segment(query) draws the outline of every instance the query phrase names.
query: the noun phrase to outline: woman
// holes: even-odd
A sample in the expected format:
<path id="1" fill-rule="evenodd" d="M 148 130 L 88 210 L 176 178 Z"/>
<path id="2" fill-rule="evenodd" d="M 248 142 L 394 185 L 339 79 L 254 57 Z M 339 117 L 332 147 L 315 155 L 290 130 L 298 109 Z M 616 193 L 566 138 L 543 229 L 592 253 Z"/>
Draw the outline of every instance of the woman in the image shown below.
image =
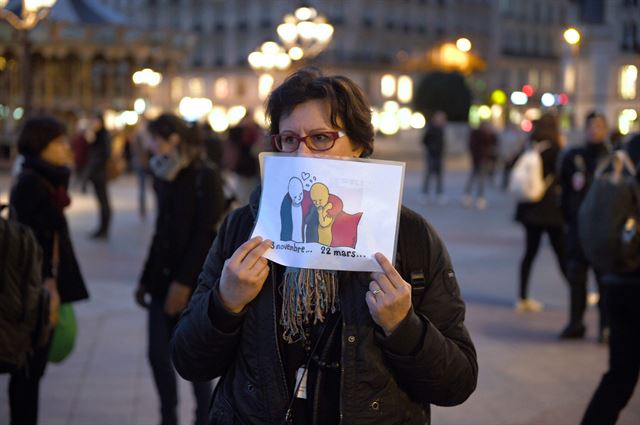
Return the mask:
<path id="1" fill-rule="evenodd" d="M 202 160 L 204 153 L 203 145 L 195 128 L 191 129 L 175 115 L 163 114 L 148 124 L 154 156 L 150 159 L 150 167 L 155 177 L 154 184 L 157 197 L 158 215 L 153 239 L 136 294 L 137 303 L 148 309 L 149 360 L 160 399 L 162 424 L 177 424 L 177 396 L 176 377 L 170 357 L 169 346 L 171 333 L 179 315 L 186 306 L 209 248 L 215 236 L 215 226 L 223 212 L 224 202 L 220 177 L 217 169 L 207 166 Z M 208 378 L 193 385 L 197 403 L 195 424 L 201 425 L 207 422 L 207 411 L 212 389 Z M 150 295 L 150 303 L 146 299 L 146 294 Z"/>
<path id="2" fill-rule="evenodd" d="M 403 207 L 399 233 L 423 238 L 428 249 L 420 255 L 427 285 L 424 296 L 412 301 L 410 284 L 382 254 L 375 256 L 385 272 L 365 273 L 285 268 L 262 258 L 272 242 L 258 237 L 248 240 L 256 218 L 260 194 L 258 190 L 253 193 L 250 204 L 231 213 L 226 219 L 204 265 L 197 289 L 174 332 L 172 353 L 178 372 L 187 379 L 200 380 L 222 376 L 212 404 L 210 416 L 213 424 L 253 423 L 429 423 L 429 404 L 452 405 L 462 403 L 475 388 L 477 377 L 476 353 L 464 324 L 464 307 L 446 248 L 430 225 L 415 213 Z M 356 158 L 372 154 L 374 133 L 371 123 L 371 109 L 359 87 L 343 76 L 324 77 L 315 69 L 303 69 L 293 74 L 271 94 L 267 108 L 276 149 L 302 156 L 318 152 L 326 156 Z M 337 283 L 336 303 L 327 303 L 317 310 L 298 312 L 288 310 L 286 300 L 312 279 L 317 283 L 318 291 L 326 297 Z M 340 307 L 333 311 L 328 304 Z"/>
<path id="3" fill-rule="evenodd" d="M 523 312 L 538 312 L 543 309 L 543 305 L 535 299 L 529 297 L 529 280 L 532 265 L 538 251 L 542 235 L 546 233 L 548 236 L 555 254 L 561 273 L 565 277 L 565 267 L 563 241 L 563 218 L 559 203 L 560 186 L 556 174 L 556 166 L 561 149 L 560 136 L 557 119 L 552 114 L 544 114 L 539 120 L 535 121 L 530 138 L 531 148 L 537 149 L 540 153 L 543 165 L 543 177 L 548 186 L 543 198 L 537 202 L 518 202 L 516 210 L 516 221 L 521 223 L 525 230 L 525 252 L 520 267 L 520 276 L 519 297 L 516 303 L 516 310 Z"/>
<path id="4" fill-rule="evenodd" d="M 19 153 L 24 157 L 22 168 L 11 194 L 11 207 L 18 221 L 30 227 L 43 250 L 43 266 L 42 275 L 45 280 L 44 284 L 52 296 L 53 321 L 56 320 L 58 303 L 70 303 L 89 298 L 84 281 L 75 256 L 66 219 L 63 210 L 70 205 L 70 199 L 67 192 L 70 174 L 70 165 L 73 159 L 66 137 L 66 129 L 61 123 L 50 117 L 30 118 L 25 124 L 19 136 L 17 144 Z M 39 382 L 44 373 L 47 362 L 49 345 L 35 351 L 25 367 L 11 375 L 9 393 L 11 412 L 11 424 L 37 424 Z"/>

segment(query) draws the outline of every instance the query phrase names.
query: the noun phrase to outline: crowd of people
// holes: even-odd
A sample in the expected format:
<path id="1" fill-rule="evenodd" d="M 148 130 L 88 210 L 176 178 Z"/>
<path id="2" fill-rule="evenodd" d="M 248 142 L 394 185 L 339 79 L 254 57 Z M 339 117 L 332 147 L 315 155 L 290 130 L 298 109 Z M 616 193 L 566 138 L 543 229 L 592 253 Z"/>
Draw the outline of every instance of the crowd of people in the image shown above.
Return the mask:
<path id="1" fill-rule="evenodd" d="M 374 256 L 381 272 L 365 273 L 285 267 L 263 257 L 273 242 L 258 235 L 250 239 L 260 205 L 259 165 L 255 155 L 265 134 L 248 116 L 229 131 L 225 141 L 207 127 L 187 123 L 175 115 L 167 113 L 111 136 L 100 114 L 80 123 L 68 144 L 66 127 L 46 115 L 27 119 L 16 143 L 21 157 L 10 198 L 11 219 L 30 229 L 43 254 L 36 268 L 43 282 L 38 303 L 45 304 L 50 329 L 44 343 L 33 346 L 27 359 L 6 369 L 11 373 L 9 392 L 12 424 L 37 424 L 38 387 L 45 370 L 61 304 L 70 304 L 90 297 L 76 257 L 64 211 L 70 203 L 69 188 L 73 169 L 83 192 L 90 182 L 98 204 L 98 224 L 90 238 L 108 240 L 112 221 L 109 182 L 128 170 L 135 173 L 138 189 L 138 213 L 143 220 L 147 215 L 147 184 L 152 179 L 156 213 L 154 232 L 133 298 L 147 313 L 148 358 L 159 400 L 161 424 L 178 423 L 176 372 L 193 383 L 196 424 L 252 423 L 430 423 L 430 405 L 451 406 L 464 402 L 477 387 L 478 364 L 474 345 L 465 325 L 465 307 L 447 248 L 432 225 L 417 213 L 401 205 L 395 264 L 379 252 Z M 591 186 L 617 166 L 604 115 L 594 112 L 587 116 L 585 144 L 566 148 L 556 116 L 546 113 L 536 120 L 526 140 L 509 124 L 500 137 L 486 121 L 468 135 L 471 169 L 461 202 L 466 208 L 486 209 L 485 180 L 502 169 L 501 189 L 513 189 L 525 157 L 535 166 L 527 181 L 538 183 L 537 193 L 519 197 L 514 219 L 524 227 L 525 247 L 520 267 L 517 312 L 540 312 L 544 306 L 529 295 L 530 274 L 544 234 L 548 234 L 561 274 L 569 286 L 569 320 L 559 338 L 584 338 L 588 271 L 593 269 L 599 288 L 599 340 L 610 345 L 611 363 L 582 420 L 586 424 L 614 423 L 631 396 L 640 371 L 639 325 L 634 302 L 639 299 L 640 269 L 602 268 L 591 256 L 580 225 Z M 359 87 L 346 76 L 326 76 L 313 67 L 292 73 L 268 98 L 267 113 L 274 150 L 297 156 L 321 154 L 328 157 L 369 158 L 375 147 L 370 105 Z M 447 204 L 443 181 L 446 153 L 446 114 L 434 110 L 424 135 L 427 169 L 422 189 L 426 198 L 435 179 L 435 200 Z M 629 175 L 637 180 L 640 167 L 640 136 L 615 147 L 636 165 Z M 287 299 L 311 288 L 321 300 L 332 296 L 335 302 L 287 303 Z M 627 221 L 624 243 L 635 238 Z M 418 253 L 402 252 L 409 243 Z M 0 357 L 0 369 L 4 370 L 6 357 Z M 214 393 L 212 380 L 221 378 Z"/>

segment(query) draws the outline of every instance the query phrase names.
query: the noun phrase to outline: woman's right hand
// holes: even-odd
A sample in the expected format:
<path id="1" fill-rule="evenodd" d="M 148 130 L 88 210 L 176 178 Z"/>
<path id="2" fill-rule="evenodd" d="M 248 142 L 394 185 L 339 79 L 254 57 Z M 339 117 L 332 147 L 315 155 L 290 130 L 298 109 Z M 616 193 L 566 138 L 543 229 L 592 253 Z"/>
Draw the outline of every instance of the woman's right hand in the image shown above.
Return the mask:
<path id="1" fill-rule="evenodd" d="M 224 306 L 233 313 L 238 313 L 257 296 L 264 284 L 269 273 L 268 261 L 261 256 L 272 246 L 272 241 L 263 239 L 258 236 L 249 240 L 240 246 L 230 258 L 226 260 L 222 271 L 219 288 L 219 294 Z"/>

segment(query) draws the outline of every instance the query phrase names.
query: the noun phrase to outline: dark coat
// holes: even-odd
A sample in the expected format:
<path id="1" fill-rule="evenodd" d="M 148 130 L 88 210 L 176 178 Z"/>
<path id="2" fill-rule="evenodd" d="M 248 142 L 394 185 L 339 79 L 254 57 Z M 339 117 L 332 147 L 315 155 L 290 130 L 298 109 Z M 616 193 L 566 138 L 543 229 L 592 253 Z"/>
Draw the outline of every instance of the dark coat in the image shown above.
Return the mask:
<path id="1" fill-rule="evenodd" d="M 429 125 L 423 137 L 422 141 L 427 150 L 428 154 L 435 157 L 439 157 L 443 155 L 444 151 L 444 130 L 442 126 Z"/>
<path id="2" fill-rule="evenodd" d="M 57 285 L 61 303 L 68 303 L 88 298 L 88 293 L 74 251 L 70 237 L 67 221 L 63 212 L 64 205 L 60 205 L 60 195 L 66 196 L 70 172 L 68 168 L 52 166 L 37 158 L 26 158 L 21 172 L 12 190 L 10 203 L 18 221 L 30 227 L 43 250 L 43 278 L 54 277 L 55 271 L 52 262 L 53 257 L 54 235 L 58 235 L 59 251 L 59 263 L 57 273 Z"/>
<path id="3" fill-rule="evenodd" d="M 559 175 L 561 188 L 561 206 L 565 222 L 570 226 L 577 226 L 577 217 L 579 209 L 593 180 L 596 169 L 603 159 L 606 158 L 610 151 L 606 144 L 592 144 L 588 143 L 584 146 L 568 149 L 562 157 Z M 574 187 L 574 179 L 577 174 L 583 174 L 585 181 L 585 185 L 581 188 Z"/>
<path id="4" fill-rule="evenodd" d="M 546 227 L 562 227 L 563 223 L 562 212 L 560 206 L 560 188 L 559 181 L 556 170 L 560 153 L 560 147 L 554 145 L 542 151 L 541 154 L 543 165 L 543 174 L 546 180 L 550 175 L 553 181 L 547 190 L 543 198 L 537 202 L 518 202 L 516 209 L 516 221 L 520 222 L 525 225 L 532 225 Z"/>
<path id="5" fill-rule="evenodd" d="M 107 168 L 107 163 L 111 154 L 111 141 L 109 133 L 104 129 L 97 131 L 95 136 L 95 140 L 89 144 L 88 151 L 88 158 L 85 173 L 86 177 L 91 180 L 101 180 L 106 178 Z"/>
<path id="6" fill-rule="evenodd" d="M 174 281 L 194 288 L 208 250 L 215 236 L 215 227 L 224 212 L 224 197 L 219 169 L 206 166 L 201 161 L 196 161 L 184 169 L 170 182 L 155 178 L 154 183 L 158 204 L 158 214 L 155 227 L 155 231 L 140 281 L 145 290 L 155 296 L 164 297 L 170 284 Z"/>
<path id="7" fill-rule="evenodd" d="M 421 236 L 413 232 L 412 237 L 424 237 L 429 250 L 424 251 L 426 292 L 394 333 L 386 338 L 374 324 L 365 302 L 370 273 L 339 272 L 339 282 L 342 317 L 340 413 L 343 423 L 395 424 L 400 423 L 423 424 L 430 422 L 430 403 L 447 406 L 463 403 L 475 389 L 477 378 L 477 364 L 475 350 L 464 324 L 465 309 L 445 246 L 430 225 L 414 212 L 403 207 L 400 221 L 401 235 L 405 226 L 422 229 Z M 175 329 L 172 341 L 172 358 L 179 373 L 186 379 L 199 381 L 222 377 L 212 401 L 211 424 L 281 424 L 290 398 L 280 349 L 275 300 L 279 278 L 274 264 L 261 292 L 236 318 L 239 323 L 235 329 L 220 329 L 215 321 L 222 309 L 217 290 L 224 263 L 250 236 L 257 212 L 259 194 L 254 193 L 251 204 L 228 215 L 208 256 L 195 293 Z M 419 330 L 413 354 L 399 355 L 392 350 L 406 343 L 407 337 L 416 326 Z M 402 253 L 398 252 L 398 259 L 402 263 Z"/>
<path id="8" fill-rule="evenodd" d="M 492 151 L 497 144 L 497 138 L 495 133 L 478 128 L 471 131 L 469 138 L 469 150 L 471 154 L 473 164 L 477 166 L 488 160 Z"/>

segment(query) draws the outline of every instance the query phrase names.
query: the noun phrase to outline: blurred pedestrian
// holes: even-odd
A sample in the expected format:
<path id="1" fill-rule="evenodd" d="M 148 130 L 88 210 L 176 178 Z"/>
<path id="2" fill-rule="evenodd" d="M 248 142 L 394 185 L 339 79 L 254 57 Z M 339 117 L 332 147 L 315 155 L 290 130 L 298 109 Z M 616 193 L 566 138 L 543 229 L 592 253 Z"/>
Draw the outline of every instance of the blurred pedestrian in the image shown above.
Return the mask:
<path id="1" fill-rule="evenodd" d="M 259 183 L 259 164 L 254 151 L 264 139 L 264 135 L 262 130 L 252 118 L 247 114 L 237 126 L 233 127 L 229 130 L 229 134 L 226 154 L 227 160 L 227 165 L 233 174 L 234 180 L 233 186 L 235 190 L 235 198 L 239 205 L 247 205 L 251 193 Z"/>
<path id="2" fill-rule="evenodd" d="M 523 152 L 524 144 L 524 139 L 522 133 L 514 123 L 509 120 L 506 124 L 504 129 L 501 134 L 499 147 L 500 153 L 500 160 L 502 167 L 502 173 L 501 190 L 506 191 L 509 185 L 509 177 L 512 169 L 519 155 Z"/>
<path id="3" fill-rule="evenodd" d="M 463 197 L 463 205 L 468 208 L 472 206 L 473 202 L 472 191 L 474 184 L 477 188 L 476 195 L 476 207 L 481 210 L 486 208 L 486 200 L 484 194 L 484 186 L 490 152 L 497 143 L 497 137 L 491 125 L 488 121 L 482 121 L 478 128 L 471 131 L 469 138 L 469 150 L 472 161 L 472 169 L 468 179 Z"/>
<path id="4" fill-rule="evenodd" d="M 34 117 L 27 121 L 19 135 L 17 144 L 19 153 L 24 156 L 22 169 L 11 192 L 10 204 L 18 221 L 30 227 L 42 249 L 43 257 L 42 275 L 45 286 L 51 295 L 51 320 L 56 323 L 59 303 L 70 303 L 89 298 L 74 251 L 64 210 L 71 202 L 67 191 L 71 172 L 70 168 L 73 158 L 66 136 L 66 130 L 63 124 L 53 118 L 47 117 Z M 11 374 L 9 385 L 9 398 L 11 414 L 11 424 L 37 424 L 38 413 L 39 384 L 45 370 L 48 358 L 49 344 L 35 350 L 29 358 L 26 366 Z"/>
<path id="5" fill-rule="evenodd" d="M 594 178 L 595 171 L 600 163 L 607 158 L 610 150 L 607 140 L 608 133 L 606 119 L 600 112 L 590 112 L 585 121 L 586 132 L 586 143 L 582 146 L 571 148 L 563 155 L 560 166 L 561 205 L 565 222 L 565 249 L 567 261 L 566 268 L 567 277 L 570 287 L 570 313 L 569 322 L 560 335 L 562 339 L 570 339 L 583 338 L 586 331 L 583 319 L 587 303 L 587 288 L 588 272 L 591 267 L 583 252 L 579 238 L 577 217 L 580 206 Z M 598 340 L 603 341 L 607 340 L 608 326 L 604 299 L 606 295 L 602 284 L 601 275 L 598 270 L 594 270 L 600 296 L 598 303 L 600 314 Z"/>
<path id="6" fill-rule="evenodd" d="M 516 303 L 516 310 L 523 312 L 540 312 L 544 306 L 538 301 L 529 296 L 529 282 L 532 264 L 538 252 L 542 235 L 546 233 L 551 243 L 560 270 L 564 279 L 565 271 L 563 221 L 562 212 L 559 206 L 560 185 L 556 173 L 556 169 L 560 152 L 560 137 L 557 119 L 553 114 L 545 114 L 535 121 L 530 137 L 530 144 L 532 149 L 537 149 L 542 159 L 543 175 L 545 182 L 548 186 L 542 199 L 536 202 L 518 202 L 516 212 L 516 220 L 524 226 L 525 232 L 525 252 L 520 265 L 519 288 L 519 297 Z"/>
<path id="7" fill-rule="evenodd" d="M 97 230 L 91 234 L 91 238 L 98 239 L 104 239 L 108 238 L 109 229 L 111 218 L 111 210 L 107 188 L 108 181 L 107 176 L 107 164 L 111 155 L 111 139 L 109 133 L 105 127 L 102 115 L 96 115 L 91 122 L 89 128 L 85 134 L 85 138 L 89 144 L 88 156 L 88 160 L 85 173 L 86 179 L 93 184 L 95 194 L 99 207 L 99 224 Z"/>
<path id="8" fill-rule="evenodd" d="M 382 253 L 375 256 L 383 271 L 377 274 L 281 267 L 261 257 L 272 244 L 258 236 L 249 240 L 259 206 L 260 189 L 254 190 L 250 204 L 228 215 L 205 263 L 197 289 L 173 334 L 173 358 L 181 375 L 194 380 L 222 377 L 211 407 L 211 416 L 219 423 L 356 424 L 424 424 L 430 421 L 430 403 L 453 405 L 463 402 L 474 390 L 477 377 L 476 353 L 464 323 L 464 306 L 445 245 L 426 221 L 406 208 L 401 209 L 399 246 L 411 247 L 418 261 L 411 266 L 412 252 L 402 256 L 406 269 L 402 274 Z M 293 155 L 307 155 L 317 152 L 330 157 L 366 158 L 373 152 L 374 132 L 371 123 L 371 109 L 360 88 L 344 76 L 324 76 L 316 69 L 303 69 L 290 76 L 271 94 L 267 107 L 275 149 Z M 424 296 L 412 302 L 408 271 L 415 266 L 429 285 Z"/>
<path id="9" fill-rule="evenodd" d="M 615 424 L 621 411 L 625 407 L 632 396 L 640 374 L 640 314 L 637 309 L 640 302 L 640 269 L 627 273 L 609 273 L 603 274 L 602 279 L 607 291 L 606 302 L 609 318 L 610 333 L 609 342 L 609 370 L 605 373 L 588 406 L 581 423 L 585 425 L 602 425 Z M 640 171 L 640 133 L 631 138 L 625 147 L 636 167 L 636 171 Z M 638 188 L 640 192 L 640 174 L 637 173 Z"/>
<path id="10" fill-rule="evenodd" d="M 86 132 L 89 121 L 83 118 L 78 120 L 76 127 L 76 131 L 71 140 L 71 147 L 73 151 L 75 170 L 75 175 L 77 180 L 81 185 L 81 189 L 83 193 L 86 192 L 86 181 L 85 177 L 88 160 L 89 150 L 89 144 L 86 138 Z"/>
<path id="11" fill-rule="evenodd" d="M 138 123 L 130 134 L 128 144 L 130 148 L 131 156 L 131 167 L 136 175 L 138 194 L 138 211 L 141 219 L 146 218 L 147 212 L 147 185 L 150 175 L 149 160 L 151 155 L 150 148 L 151 143 L 149 134 L 143 123 Z"/>
<path id="12" fill-rule="evenodd" d="M 430 184 L 432 177 L 436 180 L 435 199 L 442 205 L 446 204 L 447 200 L 443 190 L 443 161 L 445 153 L 445 134 L 446 114 L 442 111 L 436 111 L 429 122 L 422 141 L 426 151 L 425 162 L 425 175 L 422 188 L 423 198 L 426 202 L 428 198 L 430 190 Z"/>
<path id="13" fill-rule="evenodd" d="M 205 165 L 202 141 L 196 126 L 190 128 L 176 115 L 164 114 L 149 122 L 148 129 L 151 136 L 153 156 L 150 161 L 158 203 L 158 214 L 154 235 L 135 296 L 138 303 L 148 309 L 148 355 L 160 401 L 161 424 L 177 424 L 177 405 L 178 401 L 175 371 L 171 361 L 169 346 L 171 335 L 179 315 L 186 306 L 195 286 L 205 258 L 215 236 L 215 226 L 223 212 L 224 204 L 220 175 L 218 169 Z M 196 400 L 195 425 L 207 425 L 207 413 L 212 390 L 211 381 L 193 382 L 193 388 Z"/>

